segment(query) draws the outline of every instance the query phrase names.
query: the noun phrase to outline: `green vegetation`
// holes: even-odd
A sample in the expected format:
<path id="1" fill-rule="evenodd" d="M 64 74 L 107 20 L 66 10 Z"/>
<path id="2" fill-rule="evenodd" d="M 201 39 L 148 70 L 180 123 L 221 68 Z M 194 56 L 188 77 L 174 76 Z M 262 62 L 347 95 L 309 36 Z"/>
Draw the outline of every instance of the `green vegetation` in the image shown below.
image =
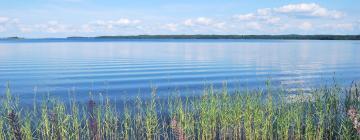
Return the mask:
<path id="1" fill-rule="evenodd" d="M 83 104 L 73 100 L 68 103 L 62 102 L 56 99 L 45 98 L 39 106 L 35 102 L 33 107 L 22 107 L 19 98 L 14 97 L 8 88 L 5 96 L 1 98 L 0 119 L 0 139 L 15 139 L 20 140 L 45 139 L 49 140 L 54 139 L 91 139 L 95 140 L 106 139 L 312 139 L 316 140 L 329 139 L 359 139 L 360 125 L 358 121 L 359 115 L 360 86 L 354 84 L 347 89 L 336 86 L 313 89 L 310 93 L 301 93 L 288 95 L 281 90 L 272 89 L 270 85 L 266 90 L 241 91 L 233 93 L 228 92 L 225 84 L 224 89 L 217 91 L 210 87 L 205 89 L 201 97 L 170 97 L 166 100 L 159 99 L 156 95 L 156 89 L 153 90 L 151 99 L 143 99 L 139 98 L 125 103 L 120 107 L 109 99 L 100 97 L 96 100 L 90 95 L 88 102 Z"/>
<path id="2" fill-rule="evenodd" d="M 360 40 L 360 35 L 139 35 L 135 36 L 105 36 L 93 37 L 96 39 L 273 39 L 294 40 Z M 82 38 L 80 37 L 69 37 L 72 38 Z"/>
<path id="3" fill-rule="evenodd" d="M 109 39 L 162 39 L 267 39 L 288 40 L 360 40 L 360 35 L 301 35 L 292 34 L 288 35 L 144 35 L 122 36 L 108 36 L 86 37 L 79 37 L 73 36 L 75 37 L 59 38 L 47 38 L 31 39 L 27 39 L 19 37 L 0 38 L 0 41 L 6 41 L 11 40 L 24 41 L 28 40 L 37 41 L 43 41 L 47 40 L 54 41 L 65 41 L 68 39 L 85 41 L 88 39 L 104 39 L 102 40 Z"/>

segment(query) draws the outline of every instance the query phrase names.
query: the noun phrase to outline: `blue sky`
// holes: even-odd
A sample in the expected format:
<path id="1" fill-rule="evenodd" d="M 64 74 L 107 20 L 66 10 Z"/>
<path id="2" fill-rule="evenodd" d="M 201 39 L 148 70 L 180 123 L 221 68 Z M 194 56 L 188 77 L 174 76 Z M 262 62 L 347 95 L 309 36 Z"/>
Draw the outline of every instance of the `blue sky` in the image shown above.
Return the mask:
<path id="1" fill-rule="evenodd" d="M 360 1 L 356 0 L 320 0 L 316 1 L 304 0 L 233 0 L 180 0 L 176 1 L 162 0 L 51 0 L 0 0 L 0 37 L 17 36 L 34 38 L 41 37 L 91 36 L 108 35 L 126 35 L 149 34 L 360 34 Z"/>

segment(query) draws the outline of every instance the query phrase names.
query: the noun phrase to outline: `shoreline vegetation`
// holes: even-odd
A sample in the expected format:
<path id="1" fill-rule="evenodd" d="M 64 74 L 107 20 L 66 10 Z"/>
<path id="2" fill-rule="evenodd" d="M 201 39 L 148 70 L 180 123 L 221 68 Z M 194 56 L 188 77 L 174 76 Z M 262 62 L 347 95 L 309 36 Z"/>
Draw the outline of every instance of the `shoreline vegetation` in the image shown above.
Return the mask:
<path id="1" fill-rule="evenodd" d="M 98 39 L 110 39 L 114 40 L 119 39 L 234 39 L 232 40 L 241 39 L 265 39 L 286 40 L 360 40 L 360 35 L 304 35 L 290 34 L 288 35 L 140 35 L 118 36 L 105 36 L 87 37 L 75 36 L 64 38 L 37 38 L 31 39 L 20 37 L 14 37 L 0 38 L 0 40 L 40 40 L 44 39 L 65 40 L 77 40 Z"/>
<path id="2" fill-rule="evenodd" d="M 4 97 L 0 97 L 0 139 L 32 140 L 37 139 L 71 139 L 75 140 L 86 139 L 96 140 L 107 139 L 152 139 L 156 140 L 163 139 L 176 139 L 180 140 L 191 139 L 291 139 L 299 140 L 304 139 L 316 140 L 329 139 L 359 139 L 360 130 L 359 113 L 360 86 L 354 83 L 349 87 L 343 88 L 336 85 L 311 90 L 308 94 L 299 92 L 290 98 L 281 90 L 274 89 L 269 86 L 265 89 L 242 91 L 231 93 L 227 91 L 225 83 L 222 90 L 215 90 L 211 87 L 205 88 L 201 96 L 194 98 L 169 97 L 167 102 L 158 99 L 155 88 L 151 94 L 153 98 L 145 100 L 138 99 L 131 103 L 124 103 L 124 107 L 120 109 L 107 97 L 102 100 L 89 96 L 87 103 L 80 103 L 73 100 L 69 103 L 51 98 L 44 98 L 39 106 L 34 102 L 33 107 L 24 107 L 20 106 L 21 99 L 12 95 L 11 90 L 8 86 Z"/>

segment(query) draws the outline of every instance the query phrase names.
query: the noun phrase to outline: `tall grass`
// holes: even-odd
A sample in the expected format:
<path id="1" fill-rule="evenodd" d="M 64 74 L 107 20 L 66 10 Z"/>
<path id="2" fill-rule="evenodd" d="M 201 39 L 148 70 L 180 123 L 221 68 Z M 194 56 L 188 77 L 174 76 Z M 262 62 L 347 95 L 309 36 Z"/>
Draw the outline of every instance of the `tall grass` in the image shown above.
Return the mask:
<path id="1" fill-rule="evenodd" d="M 0 117 L 0 139 L 22 139 L 26 140 L 41 139 L 51 140 L 68 139 L 78 140 L 83 139 L 99 140 L 104 139 L 177 139 L 181 140 L 190 139 L 248 139 L 252 140 L 261 139 L 312 139 L 316 140 L 325 139 L 360 139 L 360 131 L 359 114 L 360 86 L 353 84 L 348 88 L 342 88 L 336 86 L 315 89 L 306 94 L 301 92 L 289 94 L 279 89 L 273 90 L 270 86 L 264 90 L 248 90 L 228 92 L 224 83 L 224 88 L 216 91 L 213 87 L 205 88 L 202 95 L 197 97 L 185 97 L 175 96 L 165 100 L 160 100 L 156 95 L 155 88 L 151 94 L 151 99 L 143 99 L 139 98 L 134 101 L 124 102 L 123 107 L 117 107 L 115 103 L 108 98 L 100 96 L 98 100 L 91 96 L 86 104 L 74 101 L 62 102 L 56 99 L 44 98 L 41 105 L 35 105 L 31 108 L 22 106 L 20 100 L 12 95 L 9 86 L 5 92 L 5 96 L 1 98 Z"/>

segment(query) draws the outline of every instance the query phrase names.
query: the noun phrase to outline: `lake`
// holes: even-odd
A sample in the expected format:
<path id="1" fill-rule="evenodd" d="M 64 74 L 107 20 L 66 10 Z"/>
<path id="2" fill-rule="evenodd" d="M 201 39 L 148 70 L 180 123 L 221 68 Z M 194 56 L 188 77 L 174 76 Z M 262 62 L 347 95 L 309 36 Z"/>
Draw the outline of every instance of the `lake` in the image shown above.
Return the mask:
<path id="1" fill-rule="evenodd" d="M 60 97 L 68 97 L 70 93 L 75 94 L 80 99 L 84 98 L 88 99 L 89 92 L 96 94 L 101 93 L 114 99 L 139 97 L 149 97 L 151 89 L 156 88 L 158 95 L 165 97 L 176 94 L 187 96 L 197 95 L 201 94 L 204 88 L 212 85 L 215 89 L 219 89 L 226 83 L 228 90 L 266 88 L 265 81 L 271 81 L 271 87 L 285 87 L 288 91 L 305 90 L 334 83 L 344 86 L 349 86 L 353 80 L 360 80 L 360 41 L 335 41 L 301 40 L 90 40 L 48 40 L 0 41 L 0 88 L 1 94 L 5 93 L 6 85 L 9 81 L 13 93 L 25 99 L 34 97 L 34 92 L 38 95 L 48 95 Z"/>

